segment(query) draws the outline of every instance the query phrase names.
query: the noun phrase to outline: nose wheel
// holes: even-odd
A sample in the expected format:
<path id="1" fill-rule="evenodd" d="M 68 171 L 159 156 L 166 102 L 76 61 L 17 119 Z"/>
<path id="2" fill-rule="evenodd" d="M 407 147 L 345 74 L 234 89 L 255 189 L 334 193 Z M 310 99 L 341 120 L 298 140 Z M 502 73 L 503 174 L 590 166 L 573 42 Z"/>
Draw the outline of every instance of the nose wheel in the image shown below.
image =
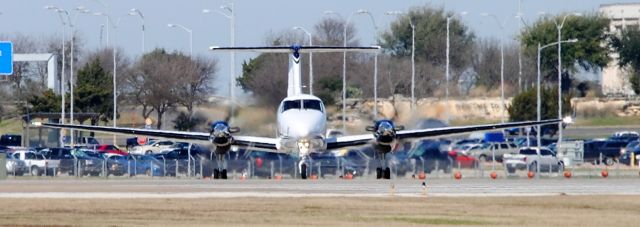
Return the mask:
<path id="1" fill-rule="evenodd" d="M 378 167 L 377 169 L 376 167 L 376 179 L 390 179 L 391 173 L 391 171 L 389 167 L 383 168 Z"/>
<path id="2" fill-rule="evenodd" d="M 391 147 L 389 146 L 388 146 L 381 145 L 376 147 L 377 153 L 376 158 L 378 162 L 378 166 L 376 169 L 376 179 L 390 179 L 391 177 L 391 171 L 389 167 L 387 165 L 386 158 L 386 154 L 391 151 Z"/>

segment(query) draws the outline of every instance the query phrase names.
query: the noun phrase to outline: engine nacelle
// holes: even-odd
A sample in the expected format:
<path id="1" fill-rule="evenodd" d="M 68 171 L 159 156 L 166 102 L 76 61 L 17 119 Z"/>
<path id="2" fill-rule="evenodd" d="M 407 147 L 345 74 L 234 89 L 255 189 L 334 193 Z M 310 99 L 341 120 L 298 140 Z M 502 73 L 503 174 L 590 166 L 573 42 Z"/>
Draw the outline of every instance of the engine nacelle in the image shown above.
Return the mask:
<path id="1" fill-rule="evenodd" d="M 233 142 L 233 136 L 230 134 L 234 133 L 239 132 L 239 128 L 235 127 L 230 127 L 227 122 L 222 121 L 218 121 L 211 124 L 209 140 L 218 148 L 226 147 L 230 147 Z"/>
<path id="2" fill-rule="evenodd" d="M 366 129 L 368 131 L 373 132 L 375 138 L 378 145 L 382 145 L 389 146 L 396 140 L 396 131 L 404 129 L 404 126 L 397 126 L 390 120 L 377 120 L 373 126 L 367 126 Z"/>

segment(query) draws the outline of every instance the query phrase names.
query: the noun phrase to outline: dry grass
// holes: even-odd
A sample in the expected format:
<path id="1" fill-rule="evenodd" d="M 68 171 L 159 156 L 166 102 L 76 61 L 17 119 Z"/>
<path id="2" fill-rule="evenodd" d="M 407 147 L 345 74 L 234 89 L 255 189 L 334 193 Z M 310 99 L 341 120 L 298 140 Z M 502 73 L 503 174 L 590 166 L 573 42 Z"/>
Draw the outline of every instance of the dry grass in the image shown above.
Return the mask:
<path id="1" fill-rule="evenodd" d="M 396 197 L 382 198 L 298 198 L 294 199 L 262 198 L 218 199 L 136 199 L 132 200 L 114 199 L 0 199 L 0 226 L 57 226 L 61 225 L 102 226 L 140 225 L 149 226 L 221 226 L 244 225 L 285 226 L 421 226 L 427 225 L 450 226 L 606 226 L 612 224 L 616 226 L 637 226 L 637 219 L 640 215 L 640 196 L 557 196 L 553 197 L 457 198 L 400 198 Z"/>

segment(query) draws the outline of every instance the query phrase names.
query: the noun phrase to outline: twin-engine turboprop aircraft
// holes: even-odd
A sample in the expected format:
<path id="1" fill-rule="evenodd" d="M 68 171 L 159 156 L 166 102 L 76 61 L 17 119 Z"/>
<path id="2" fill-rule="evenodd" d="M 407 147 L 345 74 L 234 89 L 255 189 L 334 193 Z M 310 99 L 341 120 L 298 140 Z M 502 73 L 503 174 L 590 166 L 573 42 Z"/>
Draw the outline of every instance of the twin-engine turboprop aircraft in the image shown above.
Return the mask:
<path id="1" fill-rule="evenodd" d="M 355 135 L 325 138 L 326 126 L 326 110 L 322 100 L 315 96 L 301 93 L 301 53 L 322 52 L 362 52 L 366 53 L 378 51 L 380 47 L 376 46 L 368 47 L 338 47 L 304 46 L 295 45 L 278 47 L 211 47 L 211 51 L 247 51 L 265 53 L 289 53 L 288 94 L 280 104 L 277 110 L 277 131 L 274 138 L 232 135 L 240 130 L 230 126 L 227 122 L 219 121 L 212 124 L 208 133 L 113 127 L 47 123 L 40 123 L 44 126 L 56 128 L 65 128 L 89 131 L 96 131 L 120 134 L 130 134 L 181 140 L 198 141 L 210 141 L 214 146 L 219 169 L 214 170 L 214 178 L 227 179 L 226 163 L 223 156 L 230 150 L 231 146 L 249 147 L 274 152 L 299 154 L 300 160 L 299 165 L 301 178 L 306 179 L 309 154 L 313 152 L 322 152 L 331 149 L 372 144 L 377 153 L 376 157 L 379 162 L 376 171 L 377 178 L 390 179 L 390 168 L 386 166 L 385 155 L 392 150 L 393 144 L 401 140 L 439 136 L 477 131 L 559 123 L 558 119 L 538 121 L 530 121 L 455 127 L 447 127 L 428 129 L 404 130 L 404 127 L 395 125 L 392 120 L 379 120 L 365 129 L 371 134 Z"/>

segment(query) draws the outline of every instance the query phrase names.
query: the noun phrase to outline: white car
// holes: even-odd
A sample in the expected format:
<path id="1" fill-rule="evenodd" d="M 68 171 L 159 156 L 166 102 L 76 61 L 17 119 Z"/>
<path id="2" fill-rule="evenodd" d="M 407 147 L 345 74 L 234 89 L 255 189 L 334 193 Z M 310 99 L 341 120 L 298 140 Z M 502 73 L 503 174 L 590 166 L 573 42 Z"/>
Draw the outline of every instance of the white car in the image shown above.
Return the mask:
<path id="1" fill-rule="evenodd" d="M 29 171 L 29 170 L 24 161 L 16 159 L 11 153 L 10 153 L 6 155 L 6 170 L 8 175 L 21 176 L 25 173 Z"/>
<path id="2" fill-rule="evenodd" d="M 533 172 L 537 171 L 538 166 L 540 167 L 540 171 L 555 171 L 560 172 L 564 171 L 564 163 L 556 157 L 555 153 L 547 148 L 541 148 L 539 151 L 537 147 L 524 147 L 519 150 L 518 154 L 505 154 L 503 157 L 503 163 L 509 174 L 515 173 L 516 170 L 528 170 Z"/>
<path id="3" fill-rule="evenodd" d="M 54 174 L 54 172 L 59 166 L 60 160 L 47 159 L 41 154 L 39 154 L 32 150 L 18 150 L 13 153 L 13 158 L 23 161 L 33 176 L 39 176 L 45 173 L 48 174 Z"/>
<path id="4" fill-rule="evenodd" d="M 149 154 L 158 154 L 162 152 L 164 150 L 166 150 L 171 147 L 174 143 L 174 142 L 166 140 L 154 140 L 156 141 L 152 141 L 148 144 L 134 147 L 130 153 L 135 154 L 142 154 L 140 155 Z"/>

